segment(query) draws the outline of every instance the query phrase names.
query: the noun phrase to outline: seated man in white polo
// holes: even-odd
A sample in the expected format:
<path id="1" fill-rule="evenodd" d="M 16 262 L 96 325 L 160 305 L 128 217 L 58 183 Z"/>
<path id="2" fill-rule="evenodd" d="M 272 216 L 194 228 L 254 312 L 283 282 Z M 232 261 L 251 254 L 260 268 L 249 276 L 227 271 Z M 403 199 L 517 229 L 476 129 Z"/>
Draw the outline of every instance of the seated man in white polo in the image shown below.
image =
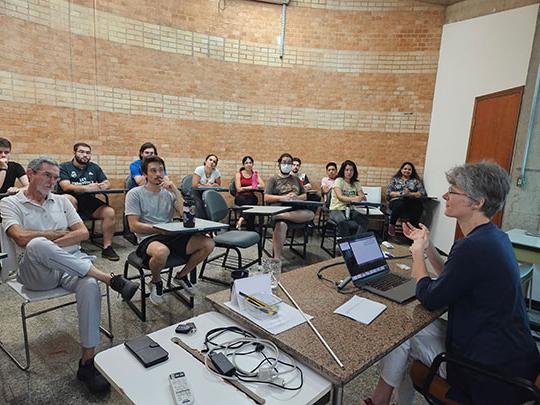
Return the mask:
<path id="1" fill-rule="evenodd" d="M 186 292 L 193 294 L 193 287 L 186 276 L 214 250 L 214 243 L 212 239 L 200 234 L 190 235 L 182 234 L 176 235 L 164 234 L 153 227 L 153 224 L 171 222 L 175 213 L 182 216 L 183 208 L 183 200 L 177 187 L 172 181 L 165 178 L 165 161 L 155 154 L 144 159 L 141 164 L 141 170 L 146 179 L 146 183 L 130 190 L 126 195 L 125 212 L 128 219 L 130 229 L 137 235 L 139 245 L 136 252 L 143 260 L 143 264 L 151 270 L 152 275 L 150 293 L 150 301 L 157 306 L 163 303 L 163 284 L 160 275 L 171 253 L 187 258 L 187 263 L 176 275 L 173 280 L 176 284 L 181 285 Z"/>
<path id="2" fill-rule="evenodd" d="M 118 275 L 110 274 L 98 270 L 93 264 L 95 257 L 86 255 L 80 251 L 80 242 L 88 238 L 88 231 L 73 206 L 65 196 L 51 193 L 59 177 L 59 166 L 57 162 L 47 157 L 39 157 L 29 162 L 26 174 L 29 180 L 28 188 L 12 196 L 4 198 L 0 202 L 2 225 L 6 233 L 16 244 L 16 255 L 8 259 L 18 260 L 18 269 L 17 280 L 30 290 L 43 291 L 61 287 L 76 294 L 82 355 L 79 364 L 77 376 L 92 392 L 102 392 L 109 389 L 109 384 L 94 366 L 95 347 L 100 343 L 99 331 L 101 308 L 101 294 L 98 280 L 108 284 L 114 290 L 120 293 L 125 300 L 131 300 L 139 285 Z"/>

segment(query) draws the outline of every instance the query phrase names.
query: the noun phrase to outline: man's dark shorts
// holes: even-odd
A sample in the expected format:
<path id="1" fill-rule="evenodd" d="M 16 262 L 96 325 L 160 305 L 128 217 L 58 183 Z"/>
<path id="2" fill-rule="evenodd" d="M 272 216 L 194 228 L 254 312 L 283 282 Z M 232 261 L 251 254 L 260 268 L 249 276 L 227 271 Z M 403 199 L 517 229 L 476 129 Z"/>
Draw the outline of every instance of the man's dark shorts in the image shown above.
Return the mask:
<path id="1" fill-rule="evenodd" d="M 78 207 L 77 211 L 83 220 L 92 219 L 95 211 L 101 207 L 107 205 L 105 202 L 93 196 L 83 195 L 85 196 L 80 196 L 74 195 L 77 200 Z"/>
<path id="2" fill-rule="evenodd" d="M 190 256 L 186 254 L 187 245 L 192 235 L 156 235 L 148 237 L 140 242 L 135 253 L 143 259 L 143 265 L 148 268 L 150 256 L 146 253 L 149 244 L 155 241 L 162 243 L 170 250 L 171 255 L 179 256 L 187 260 Z"/>

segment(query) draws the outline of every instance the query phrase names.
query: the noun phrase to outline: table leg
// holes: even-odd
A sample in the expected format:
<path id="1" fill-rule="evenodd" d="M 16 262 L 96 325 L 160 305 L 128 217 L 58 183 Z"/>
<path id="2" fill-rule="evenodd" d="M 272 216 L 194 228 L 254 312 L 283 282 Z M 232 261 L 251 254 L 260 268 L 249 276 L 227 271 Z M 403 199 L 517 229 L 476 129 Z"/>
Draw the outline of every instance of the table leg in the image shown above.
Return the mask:
<path id="1" fill-rule="evenodd" d="M 342 405 L 343 401 L 343 385 L 335 385 L 333 386 L 332 397 L 332 405 Z"/>

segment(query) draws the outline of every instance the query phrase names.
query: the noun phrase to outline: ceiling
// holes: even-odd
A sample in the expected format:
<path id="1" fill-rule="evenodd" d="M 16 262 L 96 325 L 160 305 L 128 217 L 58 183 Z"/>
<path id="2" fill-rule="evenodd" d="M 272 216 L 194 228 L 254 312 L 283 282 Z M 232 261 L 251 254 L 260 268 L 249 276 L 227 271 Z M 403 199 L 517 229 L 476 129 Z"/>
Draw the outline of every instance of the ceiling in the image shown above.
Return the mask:
<path id="1" fill-rule="evenodd" d="M 418 0 L 418 1 L 426 3 L 435 4 L 446 6 L 454 4 L 459 2 L 463 0 Z"/>

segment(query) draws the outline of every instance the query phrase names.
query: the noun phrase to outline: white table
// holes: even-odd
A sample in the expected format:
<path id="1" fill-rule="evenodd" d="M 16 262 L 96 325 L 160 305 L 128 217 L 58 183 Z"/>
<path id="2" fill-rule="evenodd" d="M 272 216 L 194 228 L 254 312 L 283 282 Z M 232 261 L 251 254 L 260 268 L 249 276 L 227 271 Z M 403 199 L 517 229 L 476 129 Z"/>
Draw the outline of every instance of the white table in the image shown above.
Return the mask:
<path id="1" fill-rule="evenodd" d="M 174 222 L 162 223 L 154 224 L 153 227 L 160 230 L 173 234 L 178 234 L 182 233 L 186 234 L 195 233 L 203 233 L 208 232 L 215 231 L 228 228 L 230 225 L 208 220 L 199 218 L 195 218 L 195 227 L 184 227 L 183 222 L 179 222 L 175 221 Z"/>
<path id="2" fill-rule="evenodd" d="M 203 364 L 179 346 L 171 342 L 171 337 L 179 337 L 192 348 L 202 350 L 204 337 L 208 331 L 214 328 L 228 326 L 239 326 L 239 324 L 224 315 L 214 312 L 209 312 L 187 320 L 195 323 L 198 331 L 191 335 L 175 334 L 176 324 L 152 333 L 148 335 L 161 345 L 170 354 L 167 361 L 146 369 L 127 349 L 124 343 L 99 353 L 95 357 L 95 365 L 117 391 L 130 401 L 137 404 L 174 404 L 168 381 L 168 375 L 173 372 L 184 371 L 189 382 L 196 404 L 232 404 L 237 405 L 254 403 L 245 394 L 208 372 Z M 247 387 L 266 400 L 268 405 L 289 404 L 313 404 L 325 395 L 331 390 L 331 382 L 322 377 L 305 365 L 298 363 L 304 374 L 304 384 L 300 391 L 286 391 L 263 384 L 245 383 Z"/>

